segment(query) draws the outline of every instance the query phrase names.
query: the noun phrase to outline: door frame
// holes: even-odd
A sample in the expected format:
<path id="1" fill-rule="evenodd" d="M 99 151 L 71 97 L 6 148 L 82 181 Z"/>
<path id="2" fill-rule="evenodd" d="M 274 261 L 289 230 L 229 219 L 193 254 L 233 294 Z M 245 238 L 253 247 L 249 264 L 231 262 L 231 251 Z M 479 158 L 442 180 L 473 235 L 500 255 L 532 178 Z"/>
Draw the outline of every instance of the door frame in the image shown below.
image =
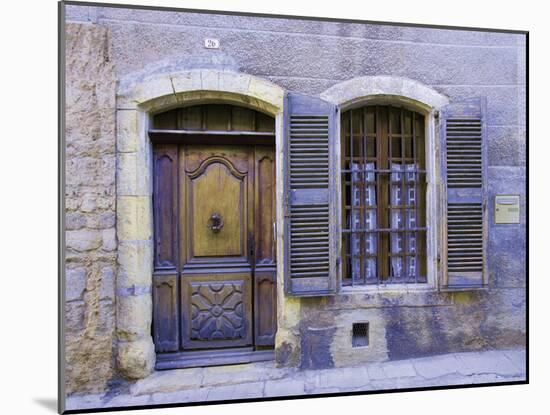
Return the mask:
<path id="1" fill-rule="evenodd" d="M 191 255 L 190 235 L 181 230 L 191 226 L 189 220 L 189 182 L 212 163 L 217 161 L 227 165 L 233 170 L 228 161 L 216 155 L 209 155 L 199 163 L 195 170 L 189 172 L 186 165 L 186 154 L 194 149 L 202 150 L 209 147 L 223 152 L 224 145 L 217 143 L 210 143 L 196 146 L 196 136 L 186 134 L 180 142 L 172 144 L 173 148 L 170 152 L 177 153 L 175 171 L 177 186 L 177 232 L 177 268 L 173 271 L 172 294 L 176 303 L 178 332 L 178 342 L 181 349 L 176 352 L 157 352 L 155 368 L 159 370 L 187 367 L 242 363 L 274 359 L 274 343 L 277 326 L 277 278 L 276 237 L 269 245 L 272 250 L 269 261 L 259 261 L 259 243 L 262 242 L 260 210 L 261 187 L 260 164 L 267 159 L 271 162 L 267 167 L 271 169 L 272 184 L 276 185 L 276 170 L 273 165 L 276 161 L 274 134 L 267 139 L 260 145 L 234 145 L 230 137 L 225 137 L 225 147 L 246 154 L 249 175 L 246 186 L 246 201 L 244 247 L 244 255 L 249 259 L 245 262 L 235 262 L 235 270 L 225 260 L 219 263 L 193 259 Z M 236 343 L 232 340 L 222 341 L 218 344 L 201 345 L 196 341 L 184 338 L 190 323 L 190 317 L 184 310 L 185 302 L 189 297 L 188 292 L 193 282 L 199 282 L 207 274 L 216 279 L 224 280 L 241 279 L 246 283 L 245 294 L 246 299 L 245 310 L 248 317 L 249 330 L 246 339 Z M 268 289 L 268 295 L 272 296 L 275 289 L 275 297 L 272 303 L 271 322 L 275 328 L 275 332 L 260 332 L 262 324 L 265 320 L 265 309 L 260 310 L 260 298 Z M 276 212 L 276 191 L 272 189 L 272 203 L 270 217 Z M 161 147 L 167 142 L 157 136 L 152 144 Z M 155 281 L 164 277 L 162 269 L 154 275 Z M 271 285 L 262 289 L 264 282 Z M 268 225 L 271 230 L 272 218 Z M 240 175 L 239 170 L 232 173 Z M 222 268 L 227 272 L 221 273 Z"/>
<path id="2" fill-rule="evenodd" d="M 116 315 L 117 345 L 117 369 L 121 375 L 137 379 L 146 377 L 153 372 L 156 358 L 151 332 L 152 312 L 152 260 L 153 250 L 152 231 L 152 145 L 148 134 L 151 115 L 179 106 L 207 103 L 225 103 L 245 106 L 275 116 L 276 154 L 277 171 L 276 176 L 277 235 L 277 264 L 283 264 L 282 205 L 283 200 L 282 159 L 283 137 L 283 111 L 285 90 L 272 82 L 248 74 L 213 68 L 190 70 L 159 70 L 153 75 L 131 74 L 121 79 L 117 93 L 117 158 L 117 229 L 119 270 L 116 281 L 117 311 Z M 284 296 L 282 266 L 277 268 L 277 322 L 278 330 L 274 347 L 298 324 L 291 316 L 299 315 L 300 303 L 295 301 L 286 301 Z M 165 68 L 173 68 L 179 66 L 175 64 Z"/>

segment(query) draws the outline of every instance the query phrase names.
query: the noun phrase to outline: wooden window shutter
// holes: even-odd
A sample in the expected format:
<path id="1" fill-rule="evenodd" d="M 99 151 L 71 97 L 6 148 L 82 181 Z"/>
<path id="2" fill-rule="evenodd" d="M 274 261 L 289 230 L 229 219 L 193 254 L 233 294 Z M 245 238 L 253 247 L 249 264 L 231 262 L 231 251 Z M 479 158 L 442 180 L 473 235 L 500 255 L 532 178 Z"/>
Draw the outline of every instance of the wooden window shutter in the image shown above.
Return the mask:
<path id="1" fill-rule="evenodd" d="M 458 290 L 480 288 L 486 284 L 487 208 L 487 188 L 486 184 L 487 170 L 487 142 L 485 128 L 485 100 L 480 97 L 447 105 L 442 112 L 441 123 L 442 153 L 442 180 L 445 191 L 443 207 L 444 215 L 444 251 L 442 256 L 443 274 L 441 288 L 445 290 Z"/>
<path id="2" fill-rule="evenodd" d="M 335 190 L 335 136 L 336 106 L 320 99 L 296 93 L 288 93 L 285 102 L 285 237 L 285 293 L 297 296 L 321 296 L 335 293 L 337 285 L 335 210 L 337 205 Z"/>

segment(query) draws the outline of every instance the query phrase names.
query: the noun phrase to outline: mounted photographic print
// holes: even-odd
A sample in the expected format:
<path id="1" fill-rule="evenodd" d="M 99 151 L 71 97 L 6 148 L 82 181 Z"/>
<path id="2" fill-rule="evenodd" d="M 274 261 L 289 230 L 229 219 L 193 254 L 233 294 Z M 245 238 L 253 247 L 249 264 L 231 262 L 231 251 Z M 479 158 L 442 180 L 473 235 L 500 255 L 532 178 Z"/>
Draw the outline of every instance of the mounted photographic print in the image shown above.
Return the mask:
<path id="1" fill-rule="evenodd" d="M 60 91 L 62 202 L 60 412 L 240 401 L 465 386 L 527 383 L 527 195 L 527 32 L 444 27 L 315 18 L 66 2 L 60 2 Z"/>

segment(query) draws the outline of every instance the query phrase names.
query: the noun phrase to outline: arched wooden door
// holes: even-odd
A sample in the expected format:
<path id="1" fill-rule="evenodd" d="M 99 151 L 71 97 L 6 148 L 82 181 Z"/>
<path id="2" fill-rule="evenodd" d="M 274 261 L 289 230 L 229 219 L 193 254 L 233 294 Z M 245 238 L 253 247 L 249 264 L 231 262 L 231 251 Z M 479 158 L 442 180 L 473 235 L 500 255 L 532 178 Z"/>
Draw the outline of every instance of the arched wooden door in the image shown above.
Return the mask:
<path id="1" fill-rule="evenodd" d="M 155 235 L 154 306 L 153 335 L 157 352 L 157 369 L 271 359 L 276 328 L 275 261 L 275 161 L 273 119 L 248 109 L 223 105 L 205 105 L 174 110 L 155 117 L 150 135 L 154 143 L 154 186 L 153 192 Z"/>

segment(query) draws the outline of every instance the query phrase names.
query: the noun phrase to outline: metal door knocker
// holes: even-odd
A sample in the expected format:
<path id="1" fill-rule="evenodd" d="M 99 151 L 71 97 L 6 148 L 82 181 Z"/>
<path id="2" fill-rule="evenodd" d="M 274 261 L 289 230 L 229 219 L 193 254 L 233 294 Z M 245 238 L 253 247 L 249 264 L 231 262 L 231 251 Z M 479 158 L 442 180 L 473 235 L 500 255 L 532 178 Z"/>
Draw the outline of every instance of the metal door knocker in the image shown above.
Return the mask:
<path id="1" fill-rule="evenodd" d="M 223 219 L 219 213 L 213 213 L 209 218 L 207 227 L 214 233 L 218 233 L 224 225 Z"/>

